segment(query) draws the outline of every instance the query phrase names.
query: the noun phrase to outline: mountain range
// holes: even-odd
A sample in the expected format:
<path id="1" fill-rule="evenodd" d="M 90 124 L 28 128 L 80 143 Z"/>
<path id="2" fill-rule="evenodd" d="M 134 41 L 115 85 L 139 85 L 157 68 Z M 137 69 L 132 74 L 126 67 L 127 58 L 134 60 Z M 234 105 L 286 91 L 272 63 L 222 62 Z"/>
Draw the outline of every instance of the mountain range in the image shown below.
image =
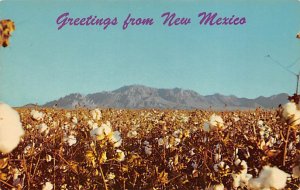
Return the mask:
<path id="1" fill-rule="evenodd" d="M 283 104 L 287 102 L 288 94 L 283 93 L 267 97 L 261 96 L 255 99 L 241 98 L 232 95 L 228 96 L 217 94 L 204 96 L 192 90 L 184 90 L 180 88 L 166 89 L 160 89 L 139 85 L 131 85 L 122 87 L 113 91 L 106 91 L 85 95 L 78 93 L 74 93 L 53 101 L 47 103 L 42 106 L 47 107 L 52 107 L 54 106 L 62 108 L 73 108 L 77 106 L 92 108 L 94 107 L 115 108 L 144 109 L 142 108 L 176 109 L 206 109 L 210 108 L 215 109 L 226 109 L 230 110 L 235 109 L 254 109 L 258 107 L 265 108 L 271 108 L 278 107 L 279 104 Z"/>

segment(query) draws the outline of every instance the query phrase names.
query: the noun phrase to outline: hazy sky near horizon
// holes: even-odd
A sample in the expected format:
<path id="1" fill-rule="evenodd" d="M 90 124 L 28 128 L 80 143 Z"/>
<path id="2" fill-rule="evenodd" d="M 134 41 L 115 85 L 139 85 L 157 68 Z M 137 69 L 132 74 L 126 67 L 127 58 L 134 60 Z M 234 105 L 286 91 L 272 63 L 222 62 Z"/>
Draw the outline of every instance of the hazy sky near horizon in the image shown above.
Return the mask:
<path id="1" fill-rule="evenodd" d="M 138 84 L 161 88 L 172 88 L 176 87 L 195 90 L 202 95 L 207 95 L 217 93 L 242 97 L 253 98 L 262 95 L 267 96 L 283 92 L 295 93 L 296 77 L 285 71 L 279 66 L 273 63 L 265 56 L 269 54 L 284 65 L 288 66 L 300 57 L 300 40 L 295 38 L 300 29 L 300 2 L 296 0 L 232 0 L 224 2 L 220 0 L 205 1 L 191 0 L 158 1 L 154 0 L 128 0 L 44 1 L 36 1 L 5 0 L 0 2 L 0 19 L 12 19 L 16 25 L 16 31 L 12 34 L 10 47 L 0 49 L 0 100 L 14 106 L 18 106 L 30 103 L 43 103 L 76 92 L 85 94 L 108 90 L 113 90 L 124 85 Z M 109 27 L 105 30 L 100 26 L 65 26 L 61 30 L 57 29 L 56 18 L 64 12 L 69 12 L 71 17 L 85 18 L 91 15 L 99 17 L 118 17 L 118 25 Z M 246 17 L 246 25 L 228 26 L 219 26 L 199 25 L 198 13 L 205 12 L 216 12 L 222 17 Z M 191 24 L 186 26 L 164 26 L 161 14 L 165 12 L 175 12 L 178 17 L 191 17 Z M 155 23 L 151 26 L 130 26 L 124 31 L 121 25 L 130 12 L 133 17 L 154 18 Z M 300 61 L 290 69 L 296 72 L 300 71 Z"/>

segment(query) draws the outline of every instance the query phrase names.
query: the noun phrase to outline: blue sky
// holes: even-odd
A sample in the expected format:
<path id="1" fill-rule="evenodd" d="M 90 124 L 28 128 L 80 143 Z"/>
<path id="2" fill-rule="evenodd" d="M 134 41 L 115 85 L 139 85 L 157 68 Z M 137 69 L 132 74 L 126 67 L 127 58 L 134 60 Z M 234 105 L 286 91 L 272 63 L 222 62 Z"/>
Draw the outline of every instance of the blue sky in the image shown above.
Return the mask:
<path id="1" fill-rule="evenodd" d="M 296 77 L 287 72 L 266 58 L 265 55 L 269 54 L 284 65 L 288 65 L 300 57 L 300 40 L 295 38 L 296 33 L 300 31 L 300 2 L 296 0 L 239 0 L 225 2 L 214 0 L 210 1 L 182 0 L 166 1 L 144 0 L 60 1 L 21 1 L 5 0 L 0 2 L 0 19 L 8 18 L 14 20 L 16 25 L 16 30 L 11 38 L 11 46 L 0 49 L 0 101 L 6 102 L 14 106 L 18 106 L 28 103 L 43 103 L 76 92 L 85 94 L 108 90 L 113 90 L 124 85 L 141 84 L 153 87 L 166 88 L 172 88 L 177 87 L 194 90 L 203 95 L 218 93 L 242 97 L 253 98 L 261 95 L 268 96 L 282 92 L 293 93 L 295 88 Z M 64 12 L 69 12 L 71 17 L 87 17 L 91 15 L 99 17 L 117 17 L 119 22 L 117 26 L 109 26 L 105 31 L 99 26 L 67 26 L 57 31 L 56 18 Z M 246 25 L 228 26 L 210 26 L 199 25 L 198 13 L 203 12 L 216 12 L 222 17 L 235 15 L 239 17 L 245 17 L 247 21 Z M 162 25 L 163 20 L 160 16 L 165 12 L 175 12 L 178 17 L 190 17 L 192 21 L 191 25 L 168 27 Z M 129 13 L 134 17 L 153 17 L 155 22 L 153 26 L 131 26 L 126 30 L 122 30 L 122 23 Z M 300 69 L 300 61 L 290 69 L 298 73 Z"/>

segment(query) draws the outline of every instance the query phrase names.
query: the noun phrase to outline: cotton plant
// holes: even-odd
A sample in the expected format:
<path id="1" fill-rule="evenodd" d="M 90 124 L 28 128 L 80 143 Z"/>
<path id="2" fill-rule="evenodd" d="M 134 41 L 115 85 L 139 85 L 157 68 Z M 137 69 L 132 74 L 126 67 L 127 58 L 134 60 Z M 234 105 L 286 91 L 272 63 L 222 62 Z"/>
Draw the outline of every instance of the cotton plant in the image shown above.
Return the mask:
<path id="1" fill-rule="evenodd" d="M 49 135 L 48 134 L 50 130 L 48 126 L 44 123 L 41 124 L 37 125 L 37 127 L 36 127 L 40 135 L 41 134 L 43 136 Z"/>
<path id="2" fill-rule="evenodd" d="M 38 121 L 31 117 L 29 108 L 18 108 L 26 130 L 27 135 L 22 139 L 22 147 L 9 156 L 9 166 L 20 169 L 20 174 L 8 173 L 9 180 L 4 181 L 16 187 L 20 181 L 24 188 L 28 181 L 24 168 L 19 166 L 19 160 L 25 160 L 27 164 L 32 162 L 37 175 L 42 174 L 38 178 L 32 177 L 32 183 L 39 183 L 31 188 L 42 188 L 48 182 L 52 184 L 54 190 L 54 184 L 50 177 L 54 172 L 53 163 L 57 174 L 61 174 L 62 180 L 55 180 L 55 188 L 66 189 L 82 189 L 86 188 L 107 189 L 121 189 L 125 183 L 125 189 L 141 189 L 145 188 L 143 180 L 153 189 L 162 187 L 169 189 L 197 188 L 202 189 L 246 189 L 253 190 L 260 189 L 271 190 L 279 188 L 270 181 L 271 177 L 261 177 L 263 170 L 259 171 L 263 164 L 271 164 L 284 169 L 286 173 L 291 173 L 291 178 L 287 177 L 287 184 L 283 189 L 292 189 L 299 183 L 300 164 L 294 164 L 293 161 L 297 154 L 291 154 L 297 147 L 300 140 L 299 133 L 292 137 L 293 141 L 287 144 L 287 163 L 285 167 L 280 163 L 281 159 L 268 155 L 274 151 L 279 151 L 283 146 L 285 133 L 279 133 L 282 126 L 284 130 L 287 125 L 282 125 L 271 111 L 239 112 L 222 112 L 223 127 L 219 127 L 221 122 L 210 122 L 211 113 L 204 111 L 169 111 L 147 110 L 137 111 L 106 109 L 100 110 L 104 117 L 98 119 L 92 117 L 90 110 L 69 110 L 70 118 L 66 118 L 66 110 L 60 110 L 42 109 L 45 114 L 43 119 Z M 204 123 L 206 118 L 210 118 L 207 122 L 209 131 L 220 131 L 209 134 L 198 128 Z M 264 149 L 257 151 L 256 144 L 262 137 L 264 141 L 263 145 Z M 86 180 L 81 184 L 75 182 L 79 172 L 81 176 L 86 176 Z M 180 115 L 185 115 L 190 118 L 187 125 L 179 119 Z M 132 174 L 136 176 L 136 184 L 132 184 Z M 114 129 L 112 123 L 119 127 L 120 131 Z M 234 121 L 234 114 L 239 117 L 239 121 Z M 76 125 L 72 120 L 75 116 L 78 120 Z M 225 127 L 225 119 L 228 130 L 221 132 Z M 47 136 L 41 135 L 48 130 Z M 122 134 L 128 135 L 122 140 Z M 67 180 L 74 177 L 74 182 Z M 108 119 L 111 123 L 104 121 L 102 119 Z M 0 180 L 1 178 L 1 164 L 0 160 Z M 264 135 L 259 134 L 261 128 Z M 276 173 L 272 176 L 281 176 Z M 220 120 L 213 116 L 214 120 Z M 123 177 L 127 178 L 123 183 Z M 281 181 L 277 177 L 275 181 Z M 44 179 L 43 183 L 38 179 Z M 266 133 L 270 133 L 267 138 Z M 200 183 L 206 179 L 205 183 Z M 40 126 L 41 134 L 38 127 Z"/>
<path id="3" fill-rule="evenodd" d="M 24 148 L 23 153 L 24 155 L 28 156 L 32 155 L 36 152 L 35 147 L 35 143 L 31 143 L 33 144 L 29 144 Z"/>
<path id="4" fill-rule="evenodd" d="M 283 119 L 288 125 L 287 133 L 285 139 L 285 143 L 283 157 L 283 166 L 285 166 L 287 151 L 288 153 L 288 148 L 290 132 L 291 129 L 297 129 L 297 127 L 300 123 L 300 111 L 298 105 L 297 106 L 295 102 L 288 102 L 290 103 L 286 103 L 282 108 L 281 116 Z"/>
<path id="5" fill-rule="evenodd" d="M 213 165 L 213 168 L 215 172 L 220 173 L 225 173 L 227 174 L 229 172 L 230 168 L 224 161 L 220 161 L 220 162 Z"/>
<path id="6" fill-rule="evenodd" d="M 66 143 L 70 146 L 72 146 L 77 143 L 77 141 L 76 137 L 73 135 L 66 136 L 68 135 L 64 136 L 63 141 Z"/>
<path id="7" fill-rule="evenodd" d="M 149 145 L 151 144 L 147 141 L 145 141 L 143 142 L 145 154 L 149 156 L 152 154 L 152 145 Z"/>
<path id="8" fill-rule="evenodd" d="M 223 130 L 227 127 L 224 126 L 224 122 L 222 118 L 218 115 L 214 114 L 212 114 L 209 119 L 209 121 L 205 122 L 203 126 L 203 130 L 206 132 L 214 131 L 218 129 L 219 130 Z"/>
<path id="9" fill-rule="evenodd" d="M 93 123 L 92 127 L 92 131 L 91 129 L 90 134 L 92 137 L 93 138 L 97 140 L 101 140 L 105 138 L 107 136 L 112 132 L 112 128 L 110 123 L 108 121 L 107 123 L 103 123 L 99 128 L 98 125 L 94 125 Z"/>
<path id="10" fill-rule="evenodd" d="M 5 154 L 9 153 L 15 149 L 18 145 L 20 142 L 21 138 L 25 133 L 23 127 L 22 129 L 22 124 L 20 120 L 20 117 L 17 111 L 16 111 L 8 105 L 3 103 L 0 103 L 0 152 L 1 152 Z"/>
<path id="11" fill-rule="evenodd" d="M 40 121 L 44 119 L 45 114 L 39 111 L 35 110 L 31 110 L 30 114 L 32 118 L 33 119 L 37 121 Z"/>
<path id="12" fill-rule="evenodd" d="M 96 127 L 90 131 L 90 133 L 91 137 L 95 140 L 100 140 L 100 141 L 105 139 L 106 138 L 112 143 L 114 148 L 120 147 L 122 143 L 121 133 L 118 131 L 113 131 L 111 126 L 110 122 L 105 122 L 107 123 L 103 123 L 100 127 Z"/>
<path id="13" fill-rule="evenodd" d="M 183 137 L 183 133 L 181 129 L 178 129 L 174 131 L 172 135 L 173 137 L 178 138 L 182 138 Z"/>
<path id="14" fill-rule="evenodd" d="M 269 138 L 272 133 L 272 130 L 268 125 L 264 124 L 265 123 L 261 120 L 259 120 L 257 124 L 259 129 L 260 138 L 264 140 L 270 139 Z"/>
<path id="15" fill-rule="evenodd" d="M 18 177 L 22 175 L 22 173 L 18 168 L 14 168 L 12 171 L 13 175 L 13 186 L 17 187 L 22 188 L 24 184 L 24 178 Z M 17 189 L 13 189 L 11 190 L 15 190 Z"/>
<path id="16" fill-rule="evenodd" d="M 136 130 L 131 130 L 127 133 L 127 137 L 130 138 L 136 138 L 138 134 Z"/>
<path id="17" fill-rule="evenodd" d="M 175 138 L 174 136 L 170 135 L 170 136 L 168 135 L 166 136 L 160 140 L 158 138 L 158 140 L 161 145 L 158 146 L 163 146 L 167 149 L 175 149 L 177 145 L 178 146 L 181 142 L 181 139 L 179 138 Z"/>
<path id="18" fill-rule="evenodd" d="M 237 168 L 237 170 L 233 171 L 231 175 L 233 179 L 233 187 L 236 188 L 240 187 L 243 188 L 248 186 L 249 182 L 249 181 L 252 177 L 252 175 L 247 173 L 248 171 L 248 166 L 246 162 L 247 161 L 241 160 L 238 158 L 237 158 L 234 163 Z"/>
<path id="19" fill-rule="evenodd" d="M 100 110 L 101 109 L 96 108 L 96 109 L 90 111 L 90 113 L 94 121 L 98 121 L 102 118 L 102 114 Z"/>

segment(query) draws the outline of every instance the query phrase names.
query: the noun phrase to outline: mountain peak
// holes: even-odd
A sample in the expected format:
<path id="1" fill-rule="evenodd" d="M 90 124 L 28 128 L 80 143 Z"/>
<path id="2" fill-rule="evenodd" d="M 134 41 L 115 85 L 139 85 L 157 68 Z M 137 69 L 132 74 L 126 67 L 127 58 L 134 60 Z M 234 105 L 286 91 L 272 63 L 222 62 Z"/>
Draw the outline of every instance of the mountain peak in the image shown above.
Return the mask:
<path id="1" fill-rule="evenodd" d="M 219 109 L 252 109 L 257 107 L 268 108 L 276 107 L 280 104 L 287 102 L 288 94 L 280 94 L 269 97 L 260 97 L 253 99 L 241 98 L 231 95 L 227 96 L 217 93 L 213 95 L 203 96 L 192 90 L 185 90 L 180 88 L 166 89 L 160 89 L 149 87 L 142 85 L 128 85 L 109 92 L 101 92 L 90 94 L 85 96 L 79 93 L 70 94 L 60 99 L 49 102 L 44 105 L 50 107 L 55 105 L 59 107 L 68 108 L 72 108 L 76 106 L 95 107 L 124 108 L 136 109 L 153 108 L 176 109 L 206 109 L 210 108 Z"/>

